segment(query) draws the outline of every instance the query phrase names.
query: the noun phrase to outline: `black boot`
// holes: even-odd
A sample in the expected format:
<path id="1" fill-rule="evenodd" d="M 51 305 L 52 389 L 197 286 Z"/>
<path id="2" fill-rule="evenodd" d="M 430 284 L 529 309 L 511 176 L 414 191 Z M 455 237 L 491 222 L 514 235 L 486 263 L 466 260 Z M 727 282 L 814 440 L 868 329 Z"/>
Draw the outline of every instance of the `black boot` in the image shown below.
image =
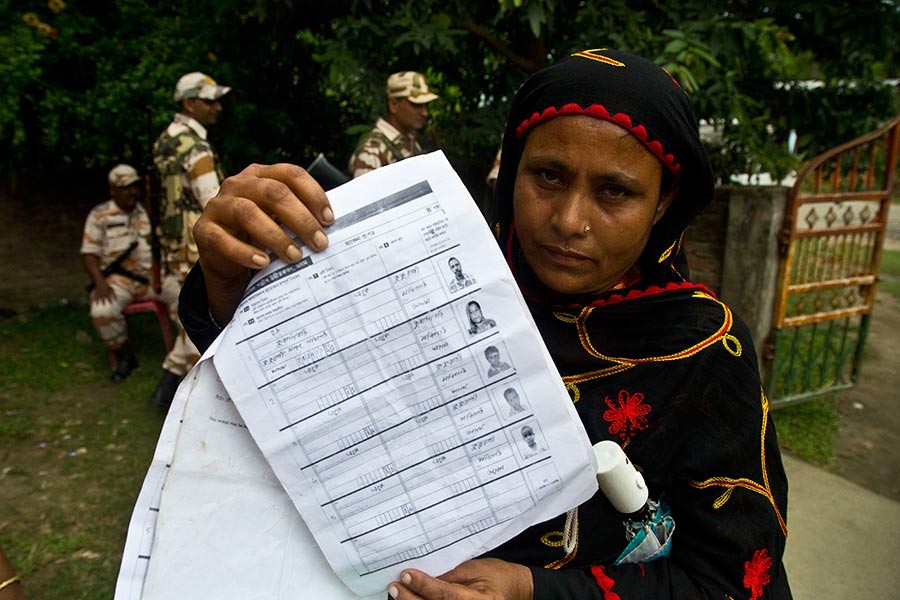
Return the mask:
<path id="1" fill-rule="evenodd" d="M 110 376 L 111 381 L 117 383 L 123 381 L 138 365 L 137 359 L 129 342 L 126 341 L 121 347 L 113 351 L 116 359 L 116 366 Z"/>
<path id="2" fill-rule="evenodd" d="M 167 410 L 171 404 L 178 387 L 183 377 L 164 369 L 161 380 L 152 394 L 149 399 L 149 403 L 153 406 L 162 409 Z"/>

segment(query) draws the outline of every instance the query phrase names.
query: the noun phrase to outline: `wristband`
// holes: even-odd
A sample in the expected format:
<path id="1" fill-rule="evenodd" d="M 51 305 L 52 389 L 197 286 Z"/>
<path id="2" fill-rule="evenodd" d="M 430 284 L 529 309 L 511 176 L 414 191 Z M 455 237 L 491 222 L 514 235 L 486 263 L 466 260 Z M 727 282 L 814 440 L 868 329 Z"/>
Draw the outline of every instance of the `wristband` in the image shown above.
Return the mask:
<path id="1" fill-rule="evenodd" d="M 15 575 L 10 578 L 0 583 L 0 591 L 1 591 L 14 583 L 21 581 L 19 576 Z"/>

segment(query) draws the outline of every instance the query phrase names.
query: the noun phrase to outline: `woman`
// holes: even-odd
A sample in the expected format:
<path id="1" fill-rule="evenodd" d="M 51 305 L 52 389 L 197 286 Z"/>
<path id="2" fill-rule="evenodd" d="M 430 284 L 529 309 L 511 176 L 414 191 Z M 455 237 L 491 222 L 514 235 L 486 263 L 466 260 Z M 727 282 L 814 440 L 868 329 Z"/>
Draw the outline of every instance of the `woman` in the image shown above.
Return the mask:
<path id="1" fill-rule="evenodd" d="M 475 301 L 469 301 L 466 306 L 467 315 L 469 320 L 469 326 L 468 331 L 470 335 L 475 335 L 488 330 L 496 326 L 495 320 L 484 317 L 480 304 Z"/>
<path id="2" fill-rule="evenodd" d="M 592 442 L 611 439 L 619 443 L 646 480 L 652 499 L 670 511 L 676 525 L 669 552 L 649 562 L 631 563 L 622 555 L 626 545 L 623 518 L 600 493 L 569 515 L 534 526 L 482 558 L 469 561 L 437 579 L 409 569 L 387 591 L 397 599 L 433 598 L 791 598 L 781 559 L 784 547 L 787 485 L 748 330 L 712 293 L 686 279 L 674 265 L 685 226 L 712 199 L 713 179 L 689 101 L 676 82 L 662 69 L 639 57 L 615 50 L 591 50 L 575 54 L 529 78 L 515 97 L 505 133 L 495 199 L 494 225 L 498 239 Z M 268 259 L 249 239 L 290 261 L 299 260 L 299 250 L 267 215 L 274 214 L 315 251 L 328 244 L 322 227 L 334 219 L 321 190 L 299 168 L 253 166 L 223 184 L 221 196 L 210 203 L 197 227 L 205 285 L 198 269 L 182 297 L 185 325 L 205 344 L 217 333 L 207 314 L 222 324 L 230 318 L 252 269 L 266 266 Z"/>

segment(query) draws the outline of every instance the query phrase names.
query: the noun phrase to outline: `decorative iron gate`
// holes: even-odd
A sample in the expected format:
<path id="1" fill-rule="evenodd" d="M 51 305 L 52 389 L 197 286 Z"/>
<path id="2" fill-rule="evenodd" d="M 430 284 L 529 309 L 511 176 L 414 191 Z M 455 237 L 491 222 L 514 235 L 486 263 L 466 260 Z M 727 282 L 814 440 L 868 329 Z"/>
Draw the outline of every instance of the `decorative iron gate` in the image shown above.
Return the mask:
<path id="1" fill-rule="evenodd" d="M 779 237 L 780 262 L 778 286 L 773 317 L 773 331 L 766 348 L 768 371 L 768 394 L 774 405 L 783 405 L 852 386 L 857 377 L 861 355 L 866 339 L 874 300 L 900 141 L 900 116 L 881 128 L 818 156 L 804 166 L 788 196 L 783 229 Z"/>

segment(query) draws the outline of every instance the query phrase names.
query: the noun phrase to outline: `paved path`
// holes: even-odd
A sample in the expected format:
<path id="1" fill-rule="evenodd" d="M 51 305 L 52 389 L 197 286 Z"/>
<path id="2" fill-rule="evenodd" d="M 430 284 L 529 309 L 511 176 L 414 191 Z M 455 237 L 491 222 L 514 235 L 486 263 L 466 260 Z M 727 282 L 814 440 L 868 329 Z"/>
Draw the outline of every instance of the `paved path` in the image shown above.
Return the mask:
<path id="1" fill-rule="evenodd" d="M 846 427 L 839 452 L 843 452 L 842 463 L 847 465 L 846 477 L 868 482 L 871 488 L 881 491 L 882 495 L 786 454 L 784 460 L 789 482 L 788 519 L 789 534 L 785 562 L 794 597 L 798 600 L 865 599 L 900 599 L 900 504 L 886 495 L 896 497 L 898 465 L 894 464 L 896 453 L 881 444 L 895 445 L 896 431 L 897 393 L 883 390 L 878 386 L 892 386 L 897 377 L 896 362 L 888 347 L 898 330 L 897 322 L 886 318 L 895 313 L 886 303 L 897 302 L 879 293 L 878 304 L 874 310 L 870 346 L 875 352 L 867 352 L 858 386 L 841 395 L 841 402 L 860 408 L 842 413 L 842 427 Z M 890 210 L 884 249 L 900 250 L 900 204 L 895 203 Z M 874 430 L 870 422 L 862 423 L 862 411 L 885 411 L 880 420 L 884 430 Z M 874 483 L 868 473 L 882 470 L 884 476 Z"/>
<path id="2" fill-rule="evenodd" d="M 784 456 L 789 481 L 788 538 L 785 562 L 795 600 L 866 599 L 900 599 L 900 504 L 790 456 Z"/>

